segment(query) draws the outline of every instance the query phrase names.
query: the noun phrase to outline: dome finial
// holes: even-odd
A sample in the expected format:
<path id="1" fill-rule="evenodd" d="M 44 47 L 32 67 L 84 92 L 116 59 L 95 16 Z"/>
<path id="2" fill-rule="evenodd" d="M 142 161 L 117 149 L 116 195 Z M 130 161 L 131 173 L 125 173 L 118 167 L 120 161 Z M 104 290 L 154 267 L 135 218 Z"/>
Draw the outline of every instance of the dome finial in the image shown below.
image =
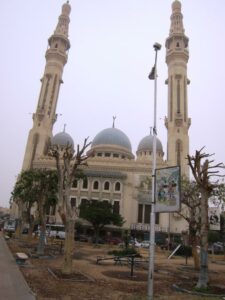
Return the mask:
<path id="1" fill-rule="evenodd" d="M 151 125 L 150 127 L 150 135 L 152 135 L 152 131 L 153 127 Z"/>
<path id="2" fill-rule="evenodd" d="M 113 116 L 113 121 L 112 128 L 115 128 L 115 122 L 116 116 Z"/>
<path id="3" fill-rule="evenodd" d="M 66 128 L 66 124 L 64 124 L 63 128 L 63 132 L 65 132 Z"/>

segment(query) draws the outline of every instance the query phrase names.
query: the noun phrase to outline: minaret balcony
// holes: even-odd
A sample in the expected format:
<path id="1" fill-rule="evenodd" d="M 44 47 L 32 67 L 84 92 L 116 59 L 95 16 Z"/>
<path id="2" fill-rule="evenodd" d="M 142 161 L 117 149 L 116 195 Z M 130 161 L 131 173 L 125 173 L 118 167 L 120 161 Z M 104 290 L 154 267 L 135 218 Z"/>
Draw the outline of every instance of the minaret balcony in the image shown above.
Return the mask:
<path id="1" fill-rule="evenodd" d="M 49 45 L 51 48 L 51 44 L 52 46 L 55 42 L 59 41 L 62 41 L 65 46 L 65 50 L 68 50 L 70 47 L 70 42 L 68 38 L 63 34 L 55 34 L 51 36 L 48 40 Z"/>
<path id="2" fill-rule="evenodd" d="M 46 56 L 46 60 L 56 60 L 61 61 L 64 65 L 67 61 L 67 53 L 64 52 L 57 49 L 51 49 L 51 48 L 47 50 L 46 53 L 45 58 Z"/>

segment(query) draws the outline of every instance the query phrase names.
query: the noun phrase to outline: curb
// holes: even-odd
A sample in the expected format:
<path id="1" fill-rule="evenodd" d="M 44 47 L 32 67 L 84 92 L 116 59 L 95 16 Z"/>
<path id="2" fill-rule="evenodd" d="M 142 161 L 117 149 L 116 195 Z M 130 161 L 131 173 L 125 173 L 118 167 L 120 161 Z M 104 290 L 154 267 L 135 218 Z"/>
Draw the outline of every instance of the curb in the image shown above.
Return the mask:
<path id="1" fill-rule="evenodd" d="M 172 287 L 177 291 L 193 295 L 197 295 L 207 297 L 216 297 L 218 298 L 225 299 L 225 294 L 217 295 L 219 294 L 210 294 L 198 292 L 192 291 L 190 291 L 186 289 L 180 287 L 175 284 L 173 284 Z"/>

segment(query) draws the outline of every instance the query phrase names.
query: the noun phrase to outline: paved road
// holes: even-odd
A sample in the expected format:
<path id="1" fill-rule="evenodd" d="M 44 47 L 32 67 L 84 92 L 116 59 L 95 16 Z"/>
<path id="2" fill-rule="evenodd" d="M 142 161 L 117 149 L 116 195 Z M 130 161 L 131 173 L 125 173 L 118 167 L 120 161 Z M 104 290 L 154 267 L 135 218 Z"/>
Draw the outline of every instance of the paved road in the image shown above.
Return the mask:
<path id="1" fill-rule="evenodd" d="M 0 231 L 0 300 L 35 300 L 35 296 L 33 295 L 26 282 L 16 263 L 14 258 L 11 253 L 4 238 L 3 237 Z"/>

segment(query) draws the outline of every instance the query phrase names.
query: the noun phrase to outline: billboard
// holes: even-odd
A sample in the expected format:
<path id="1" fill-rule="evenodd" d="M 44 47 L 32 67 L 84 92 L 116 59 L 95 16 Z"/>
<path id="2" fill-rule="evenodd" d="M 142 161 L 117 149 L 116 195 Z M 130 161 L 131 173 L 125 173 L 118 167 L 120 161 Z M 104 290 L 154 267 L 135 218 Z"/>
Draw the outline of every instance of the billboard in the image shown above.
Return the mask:
<path id="1" fill-rule="evenodd" d="M 175 212 L 180 211 L 180 168 L 179 166 L 176 166 L 172 167 L 164 168 L 160 169 L 156 169 L 155 174 L 155 212 Z"/>

